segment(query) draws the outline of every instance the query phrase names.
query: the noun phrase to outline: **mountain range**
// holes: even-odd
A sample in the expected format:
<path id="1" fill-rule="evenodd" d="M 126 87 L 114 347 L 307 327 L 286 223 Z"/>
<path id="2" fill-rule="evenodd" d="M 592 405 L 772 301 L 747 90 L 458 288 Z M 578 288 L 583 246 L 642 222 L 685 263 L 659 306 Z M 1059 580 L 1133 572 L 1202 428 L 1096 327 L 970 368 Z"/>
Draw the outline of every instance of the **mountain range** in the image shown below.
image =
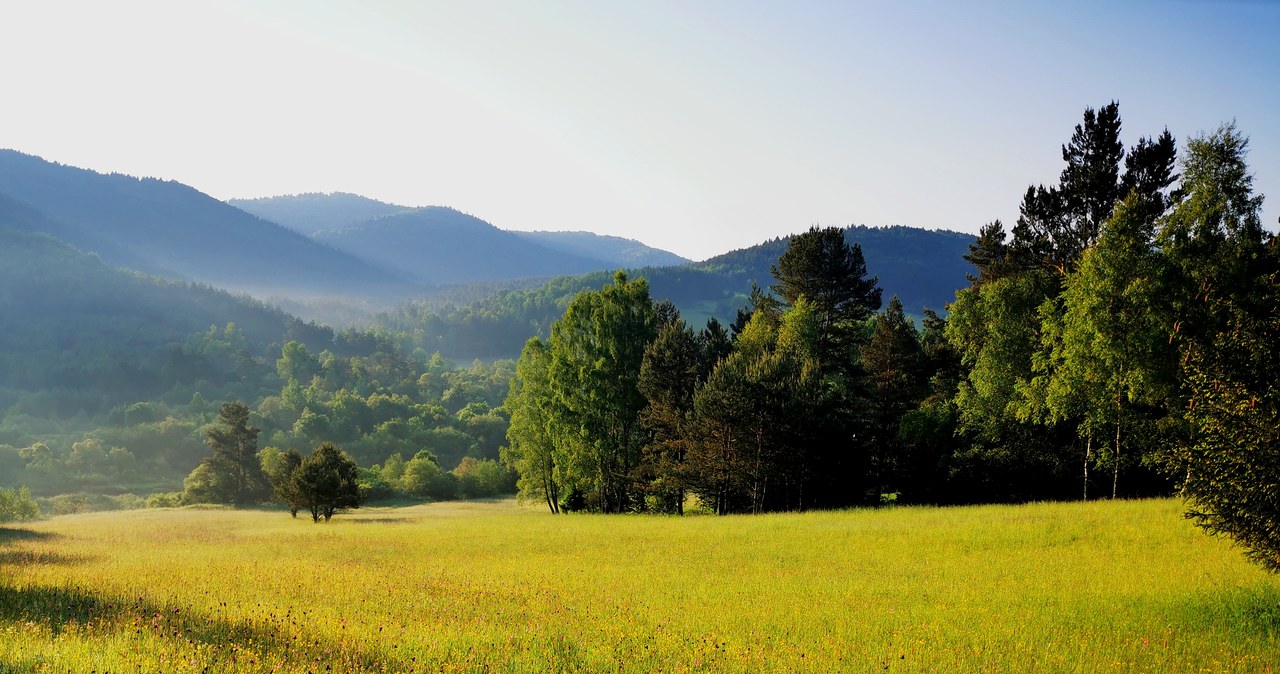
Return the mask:
<path id="1" fill-rule="evenodd" d="M 84 307 L 83 297 L 100 297 L 103 287 L 134 300 L 98 303 L 129 315 L 136 336 L 150 320 L 167 336 L 236 319 L 271 328 L 254 329 L 263 345 L 300 323 L 282 313 L 267 320 L 249 319 L 267 300 L 308 319 L 369 323 L 377 310 L 385 327 L 414 327 L 423 344 L 460 359 L 514 355 L 527 336 L 544 331 L 578 290 L 601 286 L 618 267 L 648 279 L 655 299 L 671 299 L 694 324 L 714 316 L 728 323 L 745 303 L 753 283 L 766 288 L 773 282 L 769 270 L 788 245 L 785 237 L 695 263 L 634 241 L 579 232 L 512 232 L 446 207 L 409 208 L 350 194 L 314 194 L 222 202 L 179 182 L 101 173 L 62 165 L 10 150 L 0 150 L 0 227 L 6 228 L 7 259 L 25 261 L 4 275 L 0 293 L 19 298 L 37 284 L 48 307 Z M 974 237 L 953 232 L 856 226 L 845 229 L 847 241 L 861 245 L 871 274 L 877 276 L 886 296 L 898 295 L 909 312 L 918 315 L 925 306 L 942 312 L 973 269 L 962 258 Z M 218 289 L 251 295 L 258 301 L 221 293 L 215 303 L 207 297 Z M 220 307 L 187 315 L 174 306 Z M 346 302 L 359 306 L 328 311 L 324 307 Z M 41 275 L 28 263 L 46 260 Z M 52 310 L 30 314 L 50 318 Z"/>
<path id="2" fill-rule="evenodd" d="M 332 295 L 407 297 L 415 295 L 412 284 L 389 271 L 222 202 L 181 183 L 90 171 L 48 162 L 40 158 L 5 149 L 0 152 L 0 195 L 6 198 L 10 210 L 23 210 L 29 215 L 10 226 L 39 221 L 41 230 L 84 252 L 94 253 L 110 265 L 264 296 L 279 295 L 301 297 Z"/>
<path id="3" fill-rule="evenodd" d="M 520 278 L 541 278 L 609 269 L 686 264 L 689 260 L 634 240 L 582 232 L 527 232 L 502 230 L 478 218 L 444 206 L 406 207 L 347 193 L 311 194 L 228 201 L 229 204 L 382 266 L 417 282 L 434 286 Z"/>

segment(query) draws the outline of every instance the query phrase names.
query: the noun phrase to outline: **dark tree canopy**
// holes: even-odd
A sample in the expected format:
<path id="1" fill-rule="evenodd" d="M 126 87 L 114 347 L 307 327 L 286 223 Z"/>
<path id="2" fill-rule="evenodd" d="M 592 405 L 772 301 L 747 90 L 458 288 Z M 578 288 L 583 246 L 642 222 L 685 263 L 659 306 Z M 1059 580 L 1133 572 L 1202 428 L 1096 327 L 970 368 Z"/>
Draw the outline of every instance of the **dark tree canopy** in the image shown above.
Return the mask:
<path id="1" fill-rule="evenodd" d="M 883 493 L 895 492 L 903 483 L 902 447 L 899 438 L 899 426 L 903 416 L 918 405 L 923 396 L 924 384 L 922 355 L 918 331 L 904 315 L 901 301 L 894 295 L 884 311 L 876 316 L 872 337 L 862 352 L 862 362 L 872 394 L 869 409 L 870 432 L 874 449 L 870 455 L 873 484 Z"/>
<path id="2" fill-rule="evenodd" d="M 795 236 L 772 270 L 777 282 L 772 289 L 791 307 L 802 295 L 812 301 L 825 325 L 830 326 L 865 319 L 881 307 L 881 291 L 874 276 L 869 280 L 860 245 L 847 243 L 842 229 L 835 227 L 822 228 L 812 227 L 809 231 Z"/>
<path id="3" fill-rule="evenodd" d="M 271 487 L 274 500 L 287 506 L 294 517 L 305 504 L 303 497 L 296 488 L 294 481 L 294 475 L 305 459 L 298 450 L 291 448 L 283 452 L 269 446 L 260 453 L 261 465 Z"/>
<path id="4" fill-rule="evenodd" d="M 315 449 L 311 455 L 303 460 L 293 473 L 292 488 L 299 498 L 303 506 L 309 509 L 314 521 L 318 521 L 322 516 L 326 522 L 339 510 L 361 507 L 363 500 L 359 487 L 359 470 L 355 461 L 331 443 L 324 443 Z"/>
<path id="5" fill-rule="evenodd" d="M 1252 178 L 1245 163 L 1248 140 L 1230 124 L 1188 142 L 1181 198 L 1161 232 L 1161 244 L 1173 270 L 1177 319 L 1173 338 L 1183 351 L 1183 394 L 1186 398 L 1185 418 L 1195 433 L 1167 457 L 1174 472 L 1183 478 L 1183 492 L 1189 501 L 1189 516 L 1208 531 L 1229 536 L 1241 544 L 1249 558 L 1275 573 L 1280 569 L 1280 433 L 1280 241 L 1262 231 L 1259 214 L 1263 197 L 1252 193 Z"/>
<path id="6" fill-rule="evenodd" d="M 1000 220 L 996 220 L 981 227 L 978 237 L 969 247 L 969 251 L 963 258 L 975 267 L 979 273 L 967 275 L 970 283 L 981 284 L 1005 276 L 1013 271 L 1009 245 L 1006 241 L 1006 233 Z"/>
<path id="7" fill-rule="evenodd" d="M 217 502 L 239 505 L 246 505 L 260 502 L 270 496 L 270 488 L 261 467 L 257 454 L 257 441 L 259 429 L 249 424 L 250 409 L 239 401 L 223 404 L 219 416 L 219 425 L 207 430 L 207 441 L 214 453 L 201 464 L 211 476 L 212 487 L 208 496 Z"/>
<path id="8" fill-rule="evenodd" d="M 881 307 L 881 291 L 875 277 L 867 278 L 867 268 L 859 245 L 847 243 L 842 229 L 834 227 L 823 228 L 813 227 L 809 231 L 795 236 L 772 270 L 776 283 L 772 288 L 788 306 L 794 306 L 802 296 L 812 303 L 819 325 L 820 334 L 816 356 L 824 371 L 840 371 L 849 359 L 849 351 L 855 338 L 854 324 L 865 320 Z"/>
<path id="9" fill-rule="evenodd" d="M 686 433 L 695 389 L 705 375 L 701 370 L 703 360 L 699 340 L 681 319 L 661 325 L 656 338 L 646 347 L 637 382 L 638 389 L 648 402 L 641 415 L 642 425 L 650 435 L 641 462 L 641 480 L 656 510 L 683 513 L 684 487 L 681 471 L 687 450 Z"/>

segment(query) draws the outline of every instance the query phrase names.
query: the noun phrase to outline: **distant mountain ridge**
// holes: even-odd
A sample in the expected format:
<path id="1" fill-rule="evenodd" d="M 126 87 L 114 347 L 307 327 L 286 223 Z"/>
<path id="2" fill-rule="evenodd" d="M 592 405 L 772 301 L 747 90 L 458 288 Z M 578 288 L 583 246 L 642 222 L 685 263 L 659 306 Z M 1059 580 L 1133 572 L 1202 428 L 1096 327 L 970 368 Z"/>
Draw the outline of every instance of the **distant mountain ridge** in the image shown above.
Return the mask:
<path id="1" fill-rule="evenodd" d="M 608 262 L 615 266 L 627 268 L 676 266 L 691 263 L 691 260 L 670 252 L 648 246 L 636 240 L 581 231 L 513 231 L 512 233 L 550 248 Z"/>
<path id="2" fill-rule="evenodd" d="M 249 214 L 180 183 L 96 172 L 62 165 L 11 150 L 0 150 L 0 193 L 27 209 L 42 214 L 42 230 L 83 251 L 96 253 L 109 264 L 160 275 L 207 283 L 223 288 L 262 295 L 342 294 L 372 296 L 408 296 L 409 284 L 389 272 L 281 226 Z"/>
<path id="3" fill-rule="evenodd" d="M 229 199 L 227 203 L 259 217 L 279 224 L 308 236 L 327 230 L 336 230 L 380 217 L 411 209 L 410 207 L 388 203 L 349 193 L 335 192 L 331 193 L 312 193 L 251 199 Z"/>
<path id="4" fill-rule="evenodd" d="M 645 266 L 667 266 L 687 264 L 690 260 L 631 239 L 584 232 L 570 232 L 502 230 L 474 216 L 443 206 L 407 207 L 348 193 L 334 192 L 233 200 L 226 202 L 245 211 L 379 263 L 383 263 L 413 277 L 448 284 L 528 277 L 546 277 L 590 271 Z M 458 242 L 429 238 L 425 231 L 416 237 L 409 232 L 411 219 L 374 223 L 381 219 L 413 212 L 422 213 L 418 226 L 463 238 Z M 415 252 L 424 255 L 425 264 L 464 269 L 465 274 L 441 280 L 439 272 L 422 271 L 403 258 Z M 486 242 L 499 247 L 501 253 L 492 260 L 482 254 L 466 262 L 466 257 L 480 252 L 466 247 Z M 532 246 L 522 251 L 518 243 L 490 230 L 502 231 L 528 241 Z M 440 260 L 438 249 L 453 249 L 455 259 Z M 542 259 L 520 261 L 520 256 Z M 356 242 L 357 235 L 371 237 Z"/>
<path id="5" fill-rule="evenodd" d="M 548 277 L 599 270 L 609 266 L 605 262 L 558 251 L 524 239 L 472 216 L 444 207 L 424 207 L 394 213 L 336 229 L 320 231 L 314 235 L 317 240 L 383 266 L 421 283 L 440 285 L 529 277 Z"/>
<path id="6" fill-rule="evenodd" d="M 122 267 L 251 294 L 289 307 L 297 316 L 323 316 L 336 326 L 364 323 L 374 313 L 416 297 L 417 303 L 379 319 L 385 326 L 422 334 L 422 348 L 460 358 L 512 356 L 530 335 L 544 332 L 578 290 L 603 286 L 616 268 L 648 279 L 654 299 L 671 299 L 693 325 L 715 316 L 727 322 L 747 303 L 752 282 L 766 289 L 774 282 L 770 270 L 789 244 L 786 236 L 699 262 L 668 266 L 665 256 L 652 265 L 652 249 L 625 239 L 581 233 L 505 231 L 467 214 L 445 207 L 410 208 L 344 193 L 236 201 L 263 214 L 253 215 L 179 183 L 95 172 L 59 165 L 13 151 L 0 151 L 0 224 L 15 232 L 38 233 L 107 269 Z M 963 259 L 973 235 L 908 228 L 846 227 L 845 239 L 862 247 L 868 269 L 888 296 L 899 295 L 908 312 L 918 316 L 925 306 L 942 312 L 973 268 Z M 23 293 L 22 278 L 10 273 L 0 293 Z M 267 219 L 266 215 L 291 222 L 296 229 L 310 228 L 312 238 Z M 608 264 L 590 255 L 615 256 Z"/>

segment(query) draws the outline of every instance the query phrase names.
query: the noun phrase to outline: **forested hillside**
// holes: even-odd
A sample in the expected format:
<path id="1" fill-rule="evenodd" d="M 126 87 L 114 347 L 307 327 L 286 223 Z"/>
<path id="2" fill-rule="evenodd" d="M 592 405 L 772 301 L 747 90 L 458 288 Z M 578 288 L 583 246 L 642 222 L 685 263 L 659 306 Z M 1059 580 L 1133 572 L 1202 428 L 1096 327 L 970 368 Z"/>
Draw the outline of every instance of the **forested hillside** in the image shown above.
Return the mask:
<path id="1" fill-rule="evenodd" d="M 653 248 L 633 239 L 611 236 L 579 231 L 512 231 L 516 235 L 551 249 L 601 261 L 613 268 L 631 268 L 673 266 L 687 264 L 692 261 L 673 253 Z"/>
<path id="2" fill-rule="evenodd" d="M 471 302 L 411 304 L 379 317 L 379 323 L 392 331 L 409 336 L 413 346 L 459 358 L 513 357 L 530 335 L 548 336 L 551 324 L 564 312 L 573 296 L 584 290 L 595 289 L 608 282 L 611 272 L 557 278 L 534 288 L 500 291 L 492 296 Z M 900 227 L 878 228 L 856 226 L 843 229 L 846 242 L 863 246 L 867 267 L 887 294 L 898 294 L 907 312 L 919 318 L 927 307 L 941 314 L 975 268 L 964 258 L 973 237 L 965 234 Z M 699 262 L 675 267 L 629 269 L 629 274 L 647 279 L 653 299 L 673 301 L 690 323 L 698 326 L 714 316 L 727 326 L 749 302 L 753 283 L 767 290 L 772 281 L 771 268 L 790 242 L 789 236 Z"/>
<path id="3" fill-rule="evenodd" d="M 512 364 L 476 365 L 463 370 L 422 353 L 402 353 L 392 338 L 369 331 L 338 331 L 299 320 L 255 300 L 211 288 L 116 269 L 49 236 L 4 225 L 45 226 L 39 213 L 0 201 L 0 449 L 0 488 L 27 485 L 56 512 L 137 504 L 149 493 L 186 493 L 190 481 L 193 499 L 210 498 L 209 483 L 190 476 L 209 451 L 204 437 L 224 401 L 242 400 L 253 406 L 253 423 L 263 430 L 263 440 L 282 450 L 311 448 L 323 442 L 340 442 L 366 466 L 400 455 L 399 470 L 368 476 L 364 483 L 373 494 L 442 498 L 503 488 L 507 474 L 495 464 L 507 421 L 498 410 L 508 387 Z M 173 504 L 181 495 L 157 501 Z"/>
<path id="4" fill-rule="evenodd" d="M 309 193 L 304 194 L 253 199 L 230 199 L 227 203 L 259 217 L 282 225 L 310 237 L 320 231 L 338 229 L 409 209 L 408 207 L 383 202 L 358 195 L 346 193 Z"/>
<path id="5" fill-rule="evenodd" d="M 82 251 L 97 253 L 106 263 L 149 273 L 205 283 L 262 297 L 271 295 L 304 296 L 327 294 L 404 298 L 411 295 L 410 285 L 391 273 L 280 226 L 248 214 L 180 183 L 115 174 L 107 175 L 50 162 L 7 149 L 0 152 L 0 194 L 44 215 L 44 230 Z M 27 219 L 14 221 L 11 226 L 24 227 Z"/>
<path id="6" fill-rule="evenodd" d="M 10 228 L 0 222 L 0 407 L 12 414 L 63 417 L 100 414 L 123 402 L 177 395 L 185 403 L 196 389 L 213 398 L 239 393 L 225 378 L 240 349 L 259 357 L 286 337 L 319 346 L 333 340 L 332 330 L 303 322 L 246 297 L 235 297 L 224 291 L 112 269 L 96 256 L 82 253 L 49 236 Z M 234 324 L 234 351 L 213 354 L 192 339 L 212 325 Z M 0 437 L 0 442 L 13 442 L 13 437 Z"/>

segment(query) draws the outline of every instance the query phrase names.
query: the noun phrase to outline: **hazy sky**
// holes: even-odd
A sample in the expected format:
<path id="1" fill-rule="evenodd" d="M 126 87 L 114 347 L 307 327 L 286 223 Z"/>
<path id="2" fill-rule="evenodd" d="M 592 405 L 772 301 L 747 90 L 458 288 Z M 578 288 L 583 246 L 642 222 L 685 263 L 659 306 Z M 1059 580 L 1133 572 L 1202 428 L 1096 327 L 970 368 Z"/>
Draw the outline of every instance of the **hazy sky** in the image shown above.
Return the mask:
<path id="1" fill-rule="evenodd" d="M 1263 217 L 1272 230 L 1280 213 L 1280 2 L 883 2 L 581 0 L 343 2 L 43 0 L 8 3 L 0 11 L 0 145 L 95 170 L 179 180 L 220 199 L 342 190 L 407 205 L 448 205 L 509 229 L 585 230 L 625 236 L 698 259 L 818 225 L 902 225 L 970 231 L 997 217 L 1011 224 L 1027 184 L 1057 181 L 1061 148 L 1085 109 L 1119 100 L 1126 146 L 1167 126 L 1179 141 L 1233 119 L 1251 139 L 1255 189 L 1269 195 Z"/>

